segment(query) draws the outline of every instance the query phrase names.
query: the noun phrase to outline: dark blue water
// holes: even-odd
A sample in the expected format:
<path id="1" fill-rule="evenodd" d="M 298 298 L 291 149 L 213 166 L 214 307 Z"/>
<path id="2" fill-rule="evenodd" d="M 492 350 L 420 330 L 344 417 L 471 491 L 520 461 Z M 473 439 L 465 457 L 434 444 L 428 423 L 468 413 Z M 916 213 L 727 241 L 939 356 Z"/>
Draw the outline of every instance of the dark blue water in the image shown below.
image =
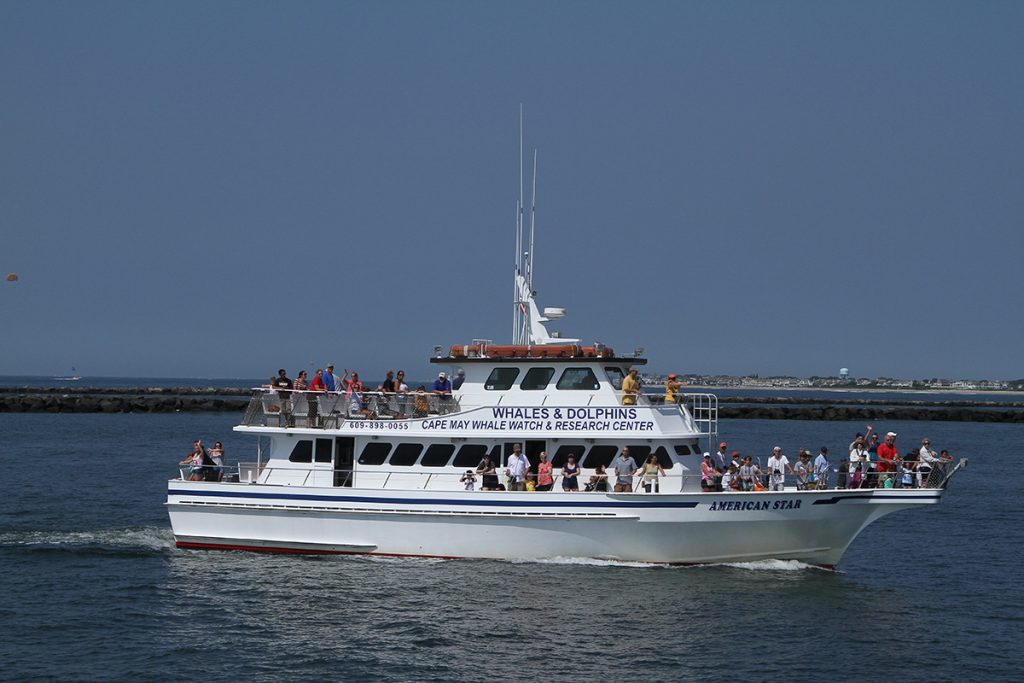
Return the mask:
<path id="1" fill-rule="evenodd" d="M 254 440 L 229 431 L 238 417 L 228 414 L 0 414 L 0 494 L 0 678 L 7 680 L 432 680 L 436 681 L 630 679 L 649 681 L 712 680 L 1017 680 L 1024 671 L 1018 652 L 1024 620 L 1020 565 L 1024 558 L 1018 472 L 1024 425 L 891 422 L 875 428 L 898 431 L 904 449 L 927 435 L 936 446 L 971 458 L 971 466 L 955 478 L 942 505 L 894 514 L 871 526 L 856 540 L 836 573 L 788 562 L 689 568 L 664 568 L 589 561 L 519 562 L 280 556 L 174 549 L 164 508 L 165 484 L 195 437 L 224 441 L 229 461 L 253 458 Z M 767 455 L 772 445 L 843 450 L 860 423 L 724 421 L 721 434 L 733 449 Z"/>

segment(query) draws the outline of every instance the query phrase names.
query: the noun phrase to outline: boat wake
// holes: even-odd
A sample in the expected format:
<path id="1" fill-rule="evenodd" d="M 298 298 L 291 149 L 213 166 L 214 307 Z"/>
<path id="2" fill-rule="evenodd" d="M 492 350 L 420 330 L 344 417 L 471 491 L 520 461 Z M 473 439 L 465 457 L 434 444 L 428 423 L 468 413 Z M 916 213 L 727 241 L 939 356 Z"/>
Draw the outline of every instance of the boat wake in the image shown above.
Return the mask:
<path id="1" fill-rule="evenodd" d="M 818 570 L 829 571 L 821 567 L 796 560 L 760 560 L 756 561 L 735 563 L 721 563 L 713 566 L 720 566 L 746 570 L 761 571 L 792 571 Z"/>
<path id="2" fill-rule="evenodd" d="M 0 550 L 26 550 L 32 552 L 47 552 L 110 555 L 142 555 L 167 553 L 174 549 L 174 538 L 171 529 L 164 527 L 130 527 L 75 531 L 53 530 L 0 530 Z"/>

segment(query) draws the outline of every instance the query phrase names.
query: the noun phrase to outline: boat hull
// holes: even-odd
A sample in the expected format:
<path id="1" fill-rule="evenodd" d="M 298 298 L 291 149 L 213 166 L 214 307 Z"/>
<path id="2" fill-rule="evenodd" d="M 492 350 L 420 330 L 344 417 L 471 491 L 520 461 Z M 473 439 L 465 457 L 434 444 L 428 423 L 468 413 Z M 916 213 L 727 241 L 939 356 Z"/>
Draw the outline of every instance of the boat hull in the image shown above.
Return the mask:
<path id="1" fill-rule="evenodd" d="M 782 559 L 834 567 L 860 531 L 881 516 L 905 508 L 938 503 L 942 489 L 912 489 L 670 494 L 644 494 L 394 491 L 173 481 L 169 482 L 168 510 L 178 546 L 285 552 L 400 555 L 452 558 L 536 559 L 574 557 L 675 564 L 697 564 Z"/>

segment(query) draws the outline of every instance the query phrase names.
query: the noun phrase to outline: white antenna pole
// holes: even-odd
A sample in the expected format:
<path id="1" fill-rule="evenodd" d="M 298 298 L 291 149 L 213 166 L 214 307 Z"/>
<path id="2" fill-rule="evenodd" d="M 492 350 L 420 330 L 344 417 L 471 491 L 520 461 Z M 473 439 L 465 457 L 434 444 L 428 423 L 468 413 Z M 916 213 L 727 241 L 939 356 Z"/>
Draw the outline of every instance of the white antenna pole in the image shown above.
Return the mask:
<path id="1" fill-rule="evenodd" d="M 529 254 L 530 264 L 529 283 L 530 291 L 533 291 L 532 277 L 534 269 L 535 250 L 534 247 L 534 236 L 536 209 L 537 168 L 537 151 L 535 147 L 533 158 L 532 198 L 531 209 L 531 220 L 529 246 Z"/>

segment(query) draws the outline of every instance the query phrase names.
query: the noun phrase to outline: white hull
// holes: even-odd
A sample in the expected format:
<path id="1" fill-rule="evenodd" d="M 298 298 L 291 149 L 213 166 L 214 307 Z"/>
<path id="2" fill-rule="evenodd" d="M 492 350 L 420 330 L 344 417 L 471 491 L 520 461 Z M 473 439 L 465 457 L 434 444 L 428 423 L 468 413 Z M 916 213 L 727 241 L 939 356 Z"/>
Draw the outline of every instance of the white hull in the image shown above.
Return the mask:
<path id="1" fill-rule="evenodd" d="M 937 503 L 944 491 L 935 489 L 842 490 L 733 493 L 643 494 L 390 491 L 373 489 L 256 485 L 178 481 L 169 481 L 168 508 L 178 546 L 294 552 L 355 553 L 456 558 L 539 559 L 558 557 L 598 558 L 657 563 L 690 564 L 786 559 L 833 567 L 859 532 L 876 518 L 904 508 Z"/>

